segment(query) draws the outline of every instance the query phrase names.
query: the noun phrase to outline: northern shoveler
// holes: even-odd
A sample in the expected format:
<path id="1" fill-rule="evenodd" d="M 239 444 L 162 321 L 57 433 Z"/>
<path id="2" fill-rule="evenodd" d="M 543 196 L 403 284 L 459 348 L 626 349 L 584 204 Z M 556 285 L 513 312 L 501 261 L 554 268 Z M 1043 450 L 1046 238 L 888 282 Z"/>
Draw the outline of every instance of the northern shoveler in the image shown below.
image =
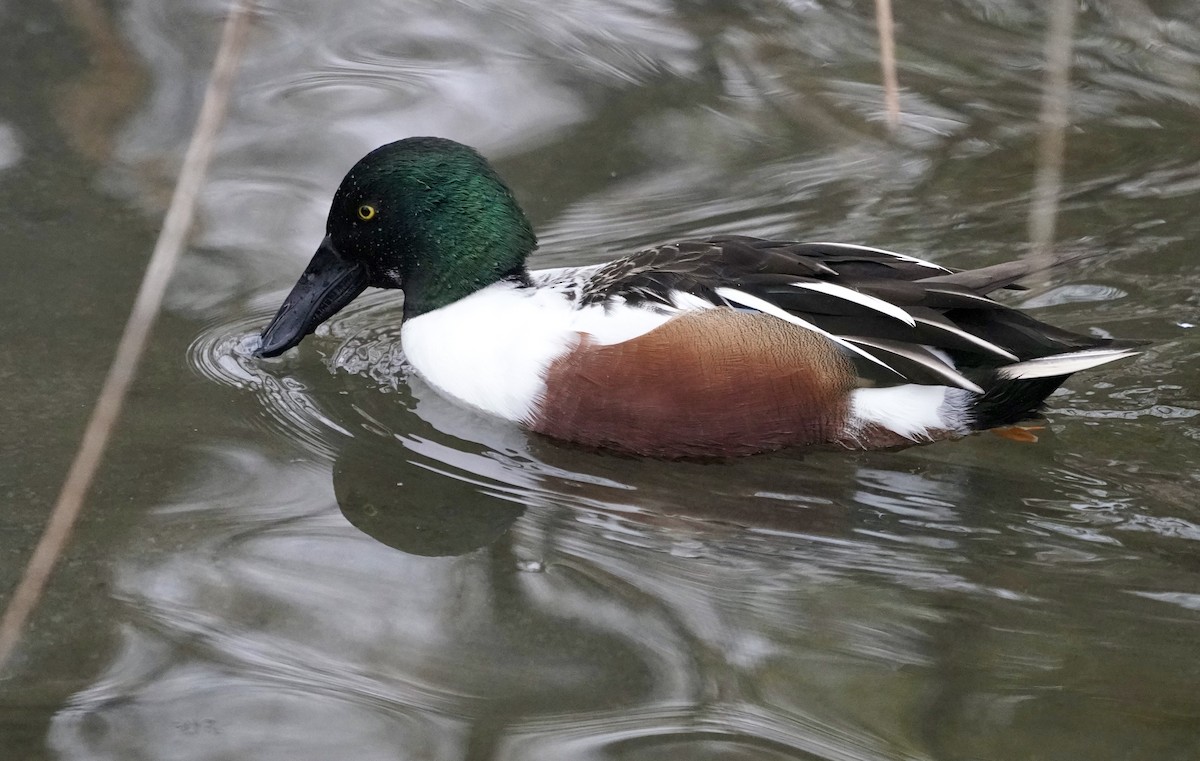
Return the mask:
<path id="1" fill-rule="evenodd" d="M 955 437 L 1032 418 L 1048 395 L 1072 373 L 1136 354 L 1126 345 L 1049 326 L 987 297 L 1032 271 L 1020 261 L 960 272 L 918 258 L 864 246 L 819 242 L 783 242 L 740 236 L 721 236 L 660 245 L 602 265 L 530 272 L 525 261 L 537 244 L 530 224 L 502 179 L 476 150 L 446 139 L 416 136 L 371 151 L 349 171 L 333 198 L 324 241 L 261 338 L 261 356 L 275 356 L 295 345 L 369 286 L 404 289 L 402 344 L 410 367 L 440 393 L 461 404 L 552 437 L 593 447 L 658 457 L 734 456 L 801 445 L 834 444 L 866 450 Z"/>

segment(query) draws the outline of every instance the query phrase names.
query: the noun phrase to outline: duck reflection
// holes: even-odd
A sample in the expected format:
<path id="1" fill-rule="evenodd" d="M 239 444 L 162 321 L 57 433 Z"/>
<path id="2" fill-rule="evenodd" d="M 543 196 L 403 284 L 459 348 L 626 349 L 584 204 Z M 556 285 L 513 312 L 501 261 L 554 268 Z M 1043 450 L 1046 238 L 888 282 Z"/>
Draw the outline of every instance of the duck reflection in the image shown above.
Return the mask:
<path id="1" fill-rule="evenodd" d="M 728 534 L 744 529 L 827 534 L 845 531 L 847 511 L 819 492 L 831 477 L 805 465 L 802 454 L 782 453 L 755 460 L 670 463 L 605 454 L 563 445 L 450 403 L 416 378 L 408 378 L 402 405 L 394 395 L 349 392 L 352 404 L 333 397 L 330 402 L 343 408 L 332 414 L 356 434 L 339 452 L 333 475 L 340 508 L 352 524 L 400 550 L 421 534 L 464 553 L 498 537 L 522 515 L 521 506 L 583 522 L 616 522 L 643 529 L 679 530 L 678 538 L 687 542 L 695 536 Z M 855 468 L 852 462 L 832 470 L 832 477 Z"/>
<path id="2" fill-rule="evenodd" d="M 514 497 L 491 491 L 475 482 L 416 460 L 411 452 L 393 438 L 359 435 L 339 452 L 332 475 L 335 496 L 341 512 L 352 525 L 381 543 L 410 554 L 424 556 L 447 556 L 462 555 L 492 544 L 507 532 L 526 509 Z"/>
<path id="3" fill-rule="evenodd" d="M 174 757 L 199 759 L 215 742 L 232 757 L 252 754 L 254 737 L 285 733 L 325 752 L 351 745 L 389 759 L 388 748 L 427 748 L 429 758 L 637 756 L 663 749 L 688 757 L 737 752 L 828 757 L 831 736 L 841 757 L 886 757 L 888 742 L 927 698 L 896 670 L 931 670 L 929 647 L 940 621 L 932 593 L 970 588 L 963 546 L 938 529 L 957 526 L 971 470 L 950 469 L 962 479 L 930 478 L 913 455 L 770 457 L 715 464 L 634 460 L 564 448 L 449 404 L 415 380 L 374 388 L 366 376 L 310 363 L 283 367 L 254 384 L 269 425 L 303 433 L 291 439 L 306 455 L 276 463 L 245 442 L 230 445 L 199 473 L 186 501 L 160 511 L 152 533 L 179 548 L 165 556 L 131 553 L 123 564 L 118 592 L 133 609 L 121 657 L 57 719 L 53 742 L 62 758 L 126 757 L 150 748 L 164 756 L 189 732 L 204 742 Z"/>

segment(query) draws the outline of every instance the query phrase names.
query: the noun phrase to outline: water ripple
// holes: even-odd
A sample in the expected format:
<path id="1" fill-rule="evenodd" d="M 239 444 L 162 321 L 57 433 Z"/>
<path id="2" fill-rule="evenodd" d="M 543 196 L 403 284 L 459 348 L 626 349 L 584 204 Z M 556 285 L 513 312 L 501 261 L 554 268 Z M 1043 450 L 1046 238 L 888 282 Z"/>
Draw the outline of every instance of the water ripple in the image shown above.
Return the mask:
<path id="1" fill-rule="evenodd" d="M 903 126 L 894 136 L 881 125 L 876 28 L 854 3 L 672 3 L 664 0 L 265 3 L 205 196 L 204 223 L 172 289 L 171 312 L 203 325 L 186 358 L 212 396 L 234 400 L 170 476 L 125 470 L 155 500 L 112 560 L 121 649 L 54 719 L 49 744 L 61 758 L 361 757 L 922 759 L 1043 755 L 1098 758 L 1135 749 L 1164 756 L 1194 738 L 1195 681 L 1178 664 L 1194 661 L 1196 511 L 1195 340 L 1200 272 L 1195 265 L 1199 29 L 1183 4 L 1095 3 L 1080 17 L 1060 231 L 1064 249 L 1104 251 L 1018 303 L 1066 326 L 1154 340 L 1138 360 L 1074 379 L 1053 398 L 1041 442 L 1026 445 L 987 436 L 895 453 L 786 453 L 721 464 L 643 462 L 564 447 L 448 403 L 408 372 L 399 343 L 400 303 L 394 294 L 370 293 L 278 360 L 255 359 L 256 337 L 317 242 L 337 180 L 367 148 L 414 133 L 442 134 L 472 143 L 494 158 L 537 222 L 543 245 L 533 265 L 587 264 L 668 239 L 726 232 L 875 243 L 959 266 L 994 264 L 1024 250 L 1043 73 L 1044 3 L 994 0 L 897 6 Z M 168 156 L 191 120 L 211 58 L 201 23 L 214 9 L 128 3 L 128 30 L 157 84 L 123 134 L 108 187 L 147 203 L 145 156 Z"/>

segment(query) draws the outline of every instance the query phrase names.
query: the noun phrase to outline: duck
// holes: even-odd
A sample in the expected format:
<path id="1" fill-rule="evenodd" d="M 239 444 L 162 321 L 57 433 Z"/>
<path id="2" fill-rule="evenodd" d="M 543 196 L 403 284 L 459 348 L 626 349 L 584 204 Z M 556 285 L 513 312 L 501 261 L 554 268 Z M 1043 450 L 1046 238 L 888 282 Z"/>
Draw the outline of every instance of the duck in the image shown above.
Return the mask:
<path id="1" fill-rule="evenodd" d="M 796 447 L 884 449 L 958 438 L 980 431 L 1011 426 L 1038 416 L 1048 396 L 1072 374 L 1138 354 L 1132 343 L 1055 328 L 991 297 L 1039 269 L 1025 260 L 960 271 L 902 253 L 848 243 L 771 240 L 742 235 L 717 235 L 652 246 L 615 260 L 588 266 L 530 270 L 527 261 L 538 245 L 532 226 L 506 183 L 479 151 L 443 137 L 409 137 L 372 150 L 348 171 L 332 198 L 324 239 L 262 335 L 256 355 L 269 359 L 290 350 L 369 287 L 403 290 L 400 343 L 410 369 L 437 392 L 458 404 L 553 439 L 594 450 L 657 458 L 726 458 Z"/>

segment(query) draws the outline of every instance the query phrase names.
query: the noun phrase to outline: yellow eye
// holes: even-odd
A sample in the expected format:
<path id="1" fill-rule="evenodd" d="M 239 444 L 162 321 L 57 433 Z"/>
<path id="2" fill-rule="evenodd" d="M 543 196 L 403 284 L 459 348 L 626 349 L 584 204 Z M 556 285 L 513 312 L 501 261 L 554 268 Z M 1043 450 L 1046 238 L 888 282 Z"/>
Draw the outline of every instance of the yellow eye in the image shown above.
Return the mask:
<path id="1" fill-rule="evenodd" d="M 375 217 L 377 212 L 374 206 L 364 204 L 358 208 L 357 212 L 359 217 L 364 221 L 369 221 Z"/>

